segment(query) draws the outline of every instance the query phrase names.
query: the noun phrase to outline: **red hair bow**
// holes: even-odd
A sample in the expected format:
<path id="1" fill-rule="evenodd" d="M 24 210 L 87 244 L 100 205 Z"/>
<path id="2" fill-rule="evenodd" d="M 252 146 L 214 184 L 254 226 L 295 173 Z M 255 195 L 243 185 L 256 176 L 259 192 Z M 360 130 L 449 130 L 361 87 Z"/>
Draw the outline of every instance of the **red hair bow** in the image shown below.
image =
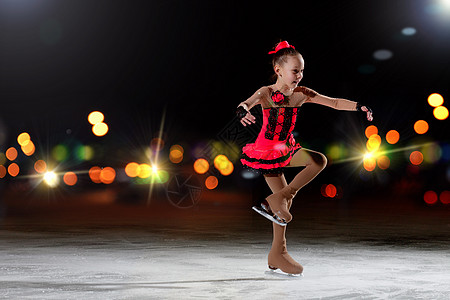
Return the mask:
<path id="1" fill-rule="evenodd" d="M 295 47 L 291 45 L 286 41 L 283 41 L 279 43 L 278 42 L 277 46 L 276 46 L 274 51 L 271 51 L 267 53 L 269 54 L 273 54 L 277 52 L 282 49 L 287 48 L 291 48 L 295 49 Z"/>

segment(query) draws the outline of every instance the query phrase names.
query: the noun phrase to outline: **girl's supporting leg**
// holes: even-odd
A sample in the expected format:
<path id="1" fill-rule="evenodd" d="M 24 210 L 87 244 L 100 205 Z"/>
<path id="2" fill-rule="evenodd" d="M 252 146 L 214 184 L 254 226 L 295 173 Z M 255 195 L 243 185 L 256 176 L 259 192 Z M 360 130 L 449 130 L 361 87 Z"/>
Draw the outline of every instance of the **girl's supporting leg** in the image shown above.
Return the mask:
<path id="1" fill-rule="evenodd" d="M 299 274 L 303 272 L 303 267 L 298 263 L 288 254 L 286 246 L 286 239 L 285 235 L 287 226 L 281 226 L 275 223 L 272 223 L 273 229 L 273 240 L 271 249 L 269 253 L 268 260 L 268 264 L 271 269 L 278 268 L 287 273 L 294 274 Z M 273 193 L 279 192 L 282 189 L 287 186 L 286 180 L 283 174 L 274 176 L 268 175 L 265 176 L 266 181 Z M 287 206 L 289 210 L 292 203 L 292 198 L 287 201 Z"/>

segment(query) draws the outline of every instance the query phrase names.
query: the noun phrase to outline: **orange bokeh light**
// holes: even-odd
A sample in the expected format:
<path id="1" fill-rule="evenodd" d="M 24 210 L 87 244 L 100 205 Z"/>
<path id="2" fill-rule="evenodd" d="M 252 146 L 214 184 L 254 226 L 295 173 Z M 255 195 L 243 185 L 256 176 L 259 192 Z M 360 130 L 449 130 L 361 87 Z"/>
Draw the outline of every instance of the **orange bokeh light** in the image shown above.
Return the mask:
<path id="1" fill-rule="evenodd" d="M 7 172 L 6 168 L 2 165 L 0 165 L 0 178 L 4 178 L 6 176 Z"/>
<path id="2" fill-rule="evenodd" d="M 174 149 L 170 151 L 169 156 L 170 161 L 174 163 L 180 163 L 183 159 L 183 152 L 178 149 Z"/>
<path id="3" fill-rule="evenodd" d="M 371 125 L 366 128 L 365 133 L 366 137 L 369 138 L 373 135 L 376 134 L 378 134 L 378 129 L 375 125 Z"/>
<path id="4" fill-rule="evenodd" d="M 336 196 L 337 192 L 337 188 L 332 184 L 328 184 L 325 189 L 325 193 L 328 197 L 333 198 Z"/>
<path id="5" fill-rule="evenodd" d="M 419 121 L 415 122 L 414 127 L 415 132 L 419 134 L 423 134 L 427 132 L 429 128 L 429 126 L 427 122 L 423 120 L 417 120 Z"/>
<path id="6" fill-rule="evenodd" d="M 25 155 L 30 156 L 34 154 L 36 149 L 34 144 L 30 139 L 27 144 L 20 147 Z"/>
<path id="7" fill-rule="evenodd" d="M 107 184 L 111 184 L 114 180 L 116 176 L 116 173 L 114 169 L 110 167 L 106 167 L 102 169 L 100 173 L 100 179 L 102 183 Z"/>
<path id="8" fill-rule="evenodd" d="M 210 176 L 206 178 L 205 182 L 205 186 L 209 189 L 211 190 L 212 189 L 216 188 L 218 185 L 218 179 L 214 176 Z"/>
<path id="9" fill-rule="evenodd" d="M 34 165 L 34 169 L 35 169 L 37 173 L 41 173 L 41 174 L 45 172 L 46 172 L 47 168 L 47 166 L 46 162 L 42 160 L 37 160 L 39 161 L 36 161 Z"/>
<path id="10" fill-rule="evenodd" d="M 363 165 L 366 170 L 369 171 L 369 172 L 374 170 L 376 166 L 376 162 L 375 158 L 371 157 L 369 158 L 365 158 L 363 161 Z"/>
<path id="11" fill-rule="evenodd" d="M 206 173 L 209 169 L 209 164 L 207 160 L 203 158 L 198 158 L 194 163 L 194 169 L 198 174 L 202 174 Z"/>
<path id="12" fill-rule="evenodd" d="M 373 152 L 378 150 L 381 144 L 381 137 L 377 134 L 372 134 L 368 140 L 366 144 L 366 147 L 369 152 Z"/>
<path id="13" fill-rule="evenodd" d="M 396 144 L 399 140 L 400 136 L 397 130 L 391 130 L 387 132 L 386 137 L 386 141 L 390 144 Z"/>
<path id="14" fill-rule="evenodd" d="M 19 174 L 20 170 L 19 166 L 15 163 L 13 163 L 8 166 L 8 172 L 12 177 L 16 177 Z"/>
<path id="15" fill-rule="evenodd" d="M 377 158 L 377 164 L 379 168 L 384 170 L 388 168 L 389 168 L 390 164 L 390 159 L 386 156 L 384 155 Z"/>
<path id="16" fill-rule="evenodd" d="M 140 172 L 140 166 L 139 164 L 135 162 L 130 162 L 132 163 L 128 163 L 125 168 L 125 172 L 129 177 L 133 178 L 138 176 Z"/>
<path id="17" fill-rule="evenodd" d="M 109 129 L 107 124 L 102 122 L 95 124 L 92 129 L 93 134 L 100 137 L 106 135 L 108 133 Z"/>
<path id="18" fill-rule="evenodd" d="M 438 197 L 436 193 L 437 192 L 431 191 L 426 191 L 424 195 L 424 200 L 426 203 L 431 205 L 436 203 L 438 201 Z"/>
<path id="19" fill-rule="evenodd" d="M 414 165 L 420 165 L 423 161 L 423 154 L 419 151 L 413 151 L 410 155 L 410 162 Z"/>
<path id="20" fill-rule="evenodd" d="M 11 161 L 13 161 L 17 158 L 18 154 L 17 150 L 13 147 L 10 147 L 6 152 L 5 154 L 7 158 Z"/>
<path id="21" fill-rule="evenodd" d="M 234 170 L 234 166 L 229 160 L 227 164 L 223 169 L 219 170 L 222 175 L 226 176 L 230 175 L 233 171 Z"/>
<path id="22" fill-rule="evenodd" d="M 78 179 L 76 174 L 73 172 L 66 172 L 63 177 L 63 181 L 64 181 L 66 185 L 72 186 L 76 184 Z"/>
<path id="23" fill-rule="evenodd" d="M 89 171 L 89 176 L 91 180 L 95 183 L 101 183 L 100 175 L 101 173 L 101 168 L 97 166 L 93 166 Z"/>

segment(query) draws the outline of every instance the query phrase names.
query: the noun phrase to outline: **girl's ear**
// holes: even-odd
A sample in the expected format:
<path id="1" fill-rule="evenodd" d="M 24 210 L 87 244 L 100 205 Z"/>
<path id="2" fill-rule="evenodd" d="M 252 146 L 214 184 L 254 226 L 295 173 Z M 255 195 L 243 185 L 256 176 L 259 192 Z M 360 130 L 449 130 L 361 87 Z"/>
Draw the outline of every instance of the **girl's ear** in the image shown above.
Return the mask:
<path id="1" fill-rule="evenodd" d="M 279 76 L 281 75 L 280 70 L 281 70 L 281 66 L 277 64 L 277 65 L 274 66 L 274 70 L 275 74 Z"/>

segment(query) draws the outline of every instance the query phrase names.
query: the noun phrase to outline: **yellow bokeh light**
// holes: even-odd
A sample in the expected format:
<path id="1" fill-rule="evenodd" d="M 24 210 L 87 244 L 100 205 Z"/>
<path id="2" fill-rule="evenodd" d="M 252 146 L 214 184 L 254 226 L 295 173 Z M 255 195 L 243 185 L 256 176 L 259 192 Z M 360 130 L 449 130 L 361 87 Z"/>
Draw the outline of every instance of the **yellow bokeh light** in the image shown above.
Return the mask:
<path id="1" fill-rule="evenodd" d="M 18 154 L 17 150 L 13 147 L 10 147 L 6 152 L 5 154 L 7 158 L 11 161 L 13 161 L 17 158 Z"/>
<path id="2" fill-rule="evenodd" d="M 226 176 L 230 175 L 233 171 L 234 170 L 234 166 L 232 162 L 228 161 L 227 165 L 223 168 L 220 170 L 219 170 L 222 175 Z"/>
<path id="3" fill-rule="evenodd" d="M 88 116 L 88 120 L 90 124 L 95 125 L 104 121 L 104 117 L 103 113 L 102 113 L 98 111 L 92 111 Z"/>
<path id="4" fill-rule="evenodd" d="M 418 120 L 414 125 L 414 129 L 417 134 L 423 134 L 427 132 L 429 128 L 429 126 L 427 122 L 423 120 Z"/>
<path id="5" fill-rule="evenodd" d="M 433 110 L 433 114 L 436 119 L 440 120 L 444 120 L 448 118 L 449 114 L 449 112 L 447 108 L 443 106 L 438 106 Z"/>
<path id="6" fill-rule="evenodd" d="M 371 125 L 367 127 L 365 131 L 365 134 L 367 138 L 371 138 L 369 137 L 375 134 L 378 134 L 378 129 L 375 125 Z"/>
<path id="7" fill-rule="evenodd" d="M 34 165 L 34 169 L 35 169 L 37 173 L 41 173 L 41 174 L 45 172 L 46 172 L 47 168 L 47 166 L 46 162 L 42 160 L 37 160 L 39 161 L 36 161 Z"/>
<path id="8" fill-rule="evenodd" d="M 397 130 L 391 130 L 387 132 L 386 137 L 386 141 L 390 144 L 396 144 L 399 140 L 400 136 Z"/>
<path id="9" fill-rule="evenodd" d="M 92 129 L 92 131 L 95 135 L 100 137 L 106 135 L 109 129 L 107 124 L 102 122 L 95 124 Z"/>
<path id="10" fill-rule="evenodd" d="M 128 163 L 125 168 L 125 172 L 129 177 L 133 178 L 138 176 L 140 172 L 140 166 L 138 163 L 132 162 L 130 163 Z"/>
<path id="11" fill-rule="evenodd" d="M 378 134 L 375 134 L 371 135 L 366 144 L 367 150 L 371 152 L 376 151 L 378 150 L 381 144 L 381 138 Z"/>
<path id="12" fill-rule="evenodd" d="M 29 143 L 30 139 L 30 135 L 28 133 L 24 132 L 25 133 L 21 133 L 18 137 L 17 140 L 20 146 L 25 146 Z"/>
<path id="13" fill-rule="evenodd" d="M 216 169 L 220 171 L 221 170 L 227 168 L 227 166 L 229 162 L 228 158 L 224 155 L 222 154 L 220 154 L 216 156 L 214 160 L 214 165 Z"/>
<path id="14" fill-rule="evenodd" d="M 142 178 L 146 178 L 150 177 L 153 171 L 152 167 L 150 165 L 146 164 L 141 164 L 139 170 L 139 172 L 138 177 Z"/>
<path id="15" fill-rule="evenodd" d="M 444 100 L 442 96 L 441 95 L 437 93 L 432 93 L 434 94 L 429 95 L 428 100 L 429 105 L 433 107 L 437 107 L 443 104 Z"/>
<path id="16" fill-rule="evenodd" d="M 206 173 L 209 169 L 209 164 L 207 160 L 202 158 L 198 158 L 194 163 L 194 169 L 198 174 L 202 174 Z"/>
<path id="17" fill-rule="evenodd" d="M 214 176 L 210 176 L 206 178 L 205 182 L 205 186 L 209 189 L 211 190 L 217 187 L 218 185 L 218 179 Z"/>
<path id="18" fill-rule="evenodd" d="M 55 172 L 46 172 L 44 175 L 44 181 L 48 186 L 53 188 L 57 186 L 59 182 L 59 179 Z"/>
<path id="19" fill-rule="evenodd" d="M 78 179 L 76 174 L 73 172 L 66 172 L 63 177 L 63 180 L 66 185 L 73 186 L 76 184 Z"/>

